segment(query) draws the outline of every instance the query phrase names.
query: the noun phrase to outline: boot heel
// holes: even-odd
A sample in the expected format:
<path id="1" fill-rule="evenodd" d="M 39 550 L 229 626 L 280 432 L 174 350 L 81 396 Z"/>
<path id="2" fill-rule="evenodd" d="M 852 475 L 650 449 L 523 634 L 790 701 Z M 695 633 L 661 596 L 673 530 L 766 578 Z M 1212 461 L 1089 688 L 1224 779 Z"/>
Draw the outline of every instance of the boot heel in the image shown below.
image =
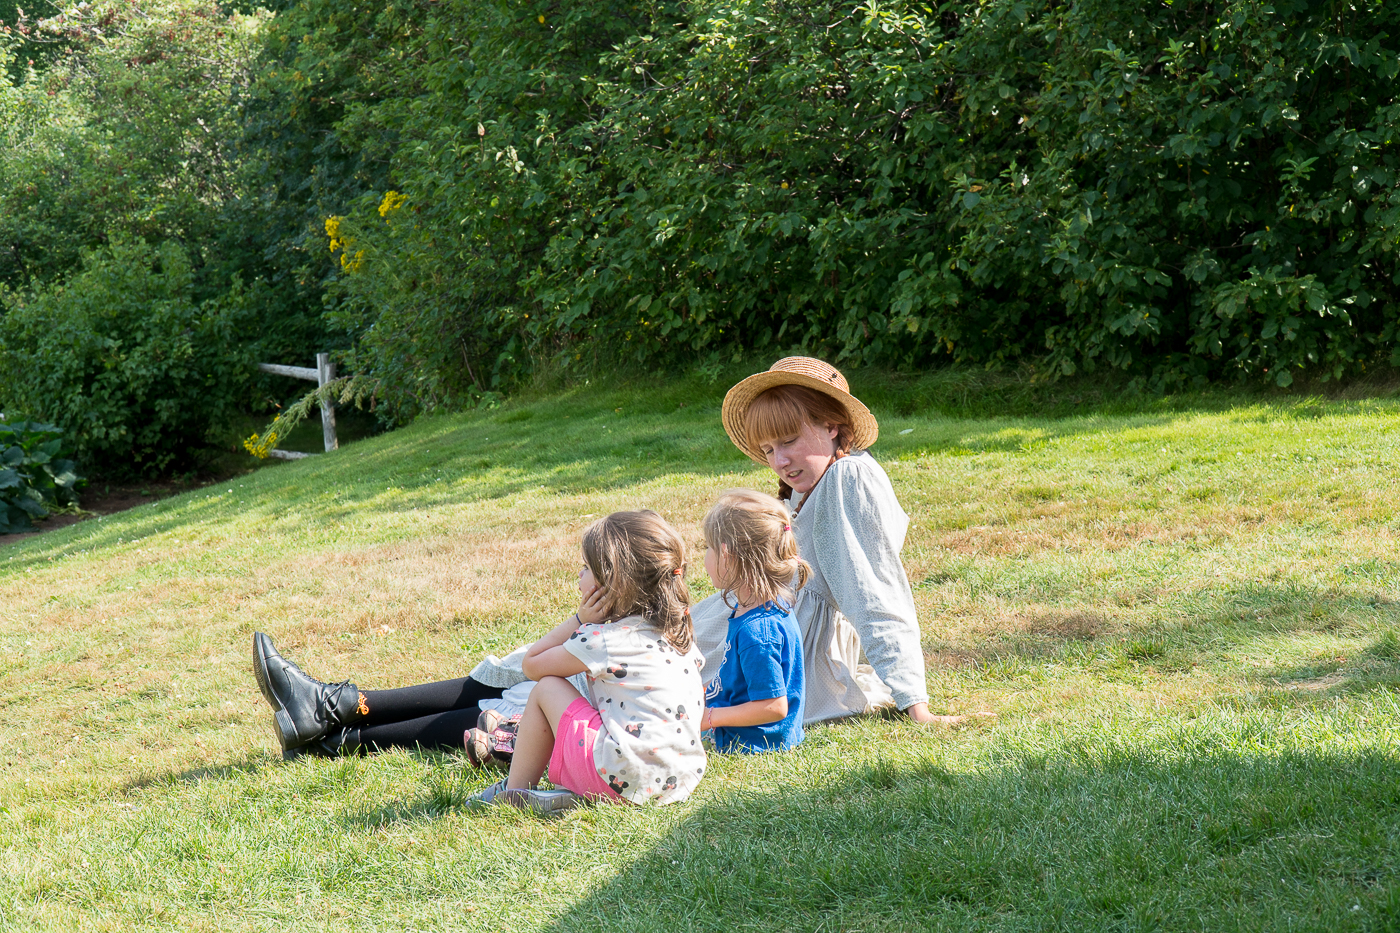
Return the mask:
<path id="1" fill-rule="evenodd" d="M 356 686 L 348 681 L 330 684 L 311 678 L 295 664 L 280 656 L 269 638 L 264 633 L 255 633 L 253 649 L 254 673 L 260 690 L 274 711 L 274 726 L 281 748 L 285 751 L 315 743 L 339 729 L 346 728 L 368 716 L 368 710 Z"/>
<path id="2" fill-rule="evenodd" d="M 295 723 L 285 709 L 279 708 L 274 711 L 274 729 L 280 746 L 286 751 L 302 745 L 306 743 L 297 736 Z"/>

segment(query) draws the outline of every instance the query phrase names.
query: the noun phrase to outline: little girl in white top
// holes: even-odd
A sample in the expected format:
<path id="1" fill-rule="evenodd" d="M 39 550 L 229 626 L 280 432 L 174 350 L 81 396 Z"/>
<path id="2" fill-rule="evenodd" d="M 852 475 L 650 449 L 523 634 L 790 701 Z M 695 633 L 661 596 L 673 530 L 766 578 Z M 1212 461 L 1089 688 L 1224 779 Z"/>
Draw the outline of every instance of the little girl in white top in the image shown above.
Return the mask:
<path id="1" fill-rule="evenodd" d="M 695 647 L 689 612 L 689 592 L 684 580 L 685 548 L 679 534 L 654 511 L 617 512 L 588 526 L 583 535 L 579 610 L 527 650 L 522 671 L 536 682 L 519 725 L 508 777 L 477 796 L 481 802 L 504 802 L 545 812 L 574 806 L 581 798 L 664 804 L 684 800 L 699 782 L 707 764 L 698 726 L 703 707 L 703 657 Z M 592 697 L 584 697 L 564 678 L 586 671 Z M 547 767 L 550 782 L 569 793 L 534 790 Z"/>

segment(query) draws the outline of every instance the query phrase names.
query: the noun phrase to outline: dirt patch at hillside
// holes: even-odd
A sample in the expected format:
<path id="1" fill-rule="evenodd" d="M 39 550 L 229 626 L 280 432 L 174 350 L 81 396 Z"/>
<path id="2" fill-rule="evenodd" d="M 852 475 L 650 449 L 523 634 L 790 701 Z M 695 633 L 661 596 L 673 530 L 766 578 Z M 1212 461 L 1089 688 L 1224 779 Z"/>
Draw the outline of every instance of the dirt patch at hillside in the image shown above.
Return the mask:
<path id="1" fill-rule="evenodd" d="M 218 477 L 206 477 L 193 481 L 154 481 L 132 484 L 111 484 L 94 480 L 80 495 L 80 507 L 83 511 L 78 514 L 56 514 L 36 522 L 34 530 L 17 534 L 0 535 L 0 547 L 101 516 L 112 514 L 188 491 L 225 481 Z"/>

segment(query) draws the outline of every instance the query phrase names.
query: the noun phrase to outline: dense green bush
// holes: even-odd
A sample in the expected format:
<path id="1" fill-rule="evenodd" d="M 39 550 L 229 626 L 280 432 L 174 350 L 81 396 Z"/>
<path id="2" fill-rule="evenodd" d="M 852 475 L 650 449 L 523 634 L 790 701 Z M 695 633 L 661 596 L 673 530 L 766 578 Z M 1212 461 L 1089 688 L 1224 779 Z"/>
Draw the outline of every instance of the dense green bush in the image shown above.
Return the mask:
<path id="1" fill-rule="evenodd" d="M 65 443 L 57 426 L 28 422 L 6 423 L 0 420 L 0 535 L 31 530 L 33 520 L 46 517 L 53 508 L 77 506 L 77 491 L 83 482 L 73 461 L 59 457 Z"/>
<path id="2" fill-rule="evenodd" d="M 390 420 L 492 398 L 546 361 L 556 369 L 621 361 L 683 369 L 802 348 L 848 365 L 1033 367 L 1044 376 L 1115 367 L 1145 386 L 1234 377 L 1287 386 L 1298 373 L 1329 379 L 1399 359 L 1396 250 L 1400 242 L 1400 177 L 1393 137 L 1399 123 L 1400 11 L 1376 2 L 1159 2 L 890 2 L 751 0 L 627 3 L 616 0 L 389 0 L 375 5 L 279 0 L 276 14 L 242 15 L 209 0 L 104 0 L 71 4 L 29 27 L 56 43 L 50 61 L 31 71 L 8 58 L 0 101 L 0 281 L 33 292 L 11 308 L 77 308 L 58 286 L 85 250 L 138 237 L 184 257 L 183 314 L 254 314 L 218 356 L 289 361 L 329 348 Z M 159 406 L 184 405 L 175 380 L 152 379 L 134 420 L 92 418 L 103 405 L 25 394 L 90 452 L 156 468 L 169 450 Z M 80 363 L 49 364 L 14 394 L 82 384 Z M 19 320 L 6 324 L 12 360 L 57 342 Z M 158 318 L 127 346 L 176 331 Z M 177 447 L 187 451 L 209 427 L 203 413 Z M 252 403 L 286 390 L 264 380 Z M 15 37 L 0 40 L 0 59 L 20 49 Z"/>
<path id="3" fill-rule="evenodd" d="M 1396 350 L 1396 245 L 1400 237 L 1394 80 L 1400 69 L 1400 11 L 1377 2 L 1348 5 L 1315 2 L 1031 3 L 791 3 L 763 0 L 628 5 L 582 0 L 539 7 L 508 0 L 401 1 L 375 11 L 376 35 L 396 48 L 356 74 L 356 95 L 335 125 L 340 145 L 378 158 L 379 172 L 338 224 L 334 319 L 358 339 L 357 364 L 411 405 L 453 404 L 530 366 L 530 353 L 568 360 L 594 352 L 678 365 L 801 347 L 847 362 L 927 366 L 944 360 L 993 366 L 1030 358 L 1064 374 L 1107 364 L 1157 383 L 1236 376 L 1288 384 L 1300 370 L 1334 378 L 1392 358 Z M 317 98 L 337 99 L 344 69 L 318 68 L 367 47 L 345 34 L 343 5 L 307 0 L 288 13 L 310 37 L 286 65 Z M 381 213 L 389 189 L 407 199 Z"/>
<path id="4" fill-rule="evenodd" d="M 227 7 L 214 0 L 68 0 L 57 5 L 24 3 L 27 17 L 0 30 L 0 70 L 0 284 L 19 289 L 47 288 L 80 268 L 82 253 L 121 239 L 174 244 L 187 259 L 194 304 L 228 295 L 235 277 L 259 287 L 258 319 L 238 338 L 264 360 L 297 361 L 331 347 L 322 320 L 319 280 L 324 274 L 324 247 L 316 257 L 319 267 L 307 274 L 305 256 L 286 246 L 286 205 L 276 201 L 275 175 L 258 158 L 259 140 L 246 132 L 250 86 L 263 51 L 262 31 L 271 14 Z M 260 403 L 287 390 L 271 376 L 261 382 Z M 14 58 L 20 54 L 43 59 L 34 68 Z"/>
<path id="5" fill-rule="evenodd" d="M 242 168 L 239 102 L 259 46 L 258 30 L 264 17 L 225 13 L 214 0 L 103 0 L 62 5 L 51 17 L 27 19 L 0 37 L 0 60 L 20 52 L 20 30 L 56 49 L 46 66 L 0 82 L 0 114 L 6 117 L 0 154 L 0 280 L 12 286 L 49 281 L 78 267 L 80 249 L 102 245 L 113 235 L 180 241 L 201 268 L 223 240 L 222 209 L 239 201 L 250 187 Z"/>
<path id="6" fill-rule="evenodd" d="M 63 282 L 28 293 L 6 295 L 0 325 L 0 407 L 33 413 L 60 426 L 84 462 L 101 464 L 107 474 L 147 474 L 192 465 L 211 436 L 225 428 L 246 399 L 255 361 L 242 335 L 255 320 L 259 289 L 244 290 L 236 281 L 228 296 L 196 303 L 189 257 L 171 241 L 157 247 L 118 240 L 109 247 L 85 254 L 82 271 Z"/>

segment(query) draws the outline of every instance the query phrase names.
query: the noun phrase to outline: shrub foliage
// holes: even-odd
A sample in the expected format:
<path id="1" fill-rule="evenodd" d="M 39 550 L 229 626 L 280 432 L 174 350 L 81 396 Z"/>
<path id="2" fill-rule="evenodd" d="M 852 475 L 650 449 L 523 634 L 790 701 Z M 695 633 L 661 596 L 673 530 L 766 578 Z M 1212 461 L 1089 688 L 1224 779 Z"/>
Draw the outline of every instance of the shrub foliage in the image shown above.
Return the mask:
<path id="1" fill-rule="evenodd" d="M 320 317 L 319 276 L 298 269 L 306 258 L 286 243 L 253 138 L 244 129 L 249 87 L 263 51 L 262 29 L 271 14 L 236 12 L 212 0 L 87 0 L 20 5 L 29 12 L 0 29 L 0 286 L 0 315 L 19 314 L 0 326 L 0 410 L 19 410 L 60 424 L 79 447 L 85 465 L 109 474 L 182 468 L 190 464 L 191 447 L 226 404 L 223 386 L 209 399 L 186 380 L 229 371 L 249 358 L 298 363 L 329 347 Z M 244 325 L 213 340 L 203 307 L 239 311 Z M 242 408 L 257 408 L 284 387 L 264 378 L 254 396 L 246 374 L 238 375 Z M 65 336 L 43 330 L 71 323 L 77 329 Z M 201 362 L 189 363 L 189 350 L 196 345 Z"/>
<path id="2" fill-rule="evenodd" d="M 187 255 L 172 241 L 155 248 L 141 241 L 116 241 L 110 248 L 86 254 L 82 271 L 61 284 L 10 297 L 0 324 L 0 384 L 6 385 L 9 404 L 20 411 L 41 411 L 61 427 L 83 461 L 105 463 L 111 472 L 149 473 L 188 466 L 211 434 L 225 428 L 243 400 L 254 362 L 237 338 L 251 319 L 252 296 L 236 284 L 227 297 L 198 303 L 193 300 L 193 275 Z"/>
<path id="3" fill-rule="evenodd" d="M 654 363 L 715 360 L 742 351 L 805 348 L 843 361 L 927 366 L 944 360 L 987 365 L 1041 358 L 1057 373 L 1117 366 L 1160 384 L 1237 375 L 1288 384 L 1299 371 L 1337 378 L 1395 354 L 1397 194 L 1395 79 L 1400 70 L 1399 10 L 1380 3 L 1161 2 L 789 3 L 772 0 L 637 4 L 574 2 L 541 7 L 505 0 L 400 1 L 359 14 L 362 29 L 347 32 L 343 4 L 305 0 L 275 27 L 314 34 L 285 65 L 289 74 L 327 77 L 310 95 L 334 99 L 344 58 L 392 36 L 397 52 L 356 73 L 356 95 L 336 125 L 342 145 L 377 155 L 384 169 L 336 224 L 335 319 L 357 337 L 360 368 L 381 374 L 395 393 L 424 405 L 448 404 L 529 366 L 529 350 L 569 358 L 602 350 Z"/>
<path id="4" fill-rule="evenodd" d="M 6 423 L 0 420 L 0 535 L 31 530 L 33 520 L 46 517 L 52 508 L 77 506 L 77 489 L 84 483 L 73 462 L 60 456 L 64 443 L 60 429 L 55 426 L 31 422 Z"/>

